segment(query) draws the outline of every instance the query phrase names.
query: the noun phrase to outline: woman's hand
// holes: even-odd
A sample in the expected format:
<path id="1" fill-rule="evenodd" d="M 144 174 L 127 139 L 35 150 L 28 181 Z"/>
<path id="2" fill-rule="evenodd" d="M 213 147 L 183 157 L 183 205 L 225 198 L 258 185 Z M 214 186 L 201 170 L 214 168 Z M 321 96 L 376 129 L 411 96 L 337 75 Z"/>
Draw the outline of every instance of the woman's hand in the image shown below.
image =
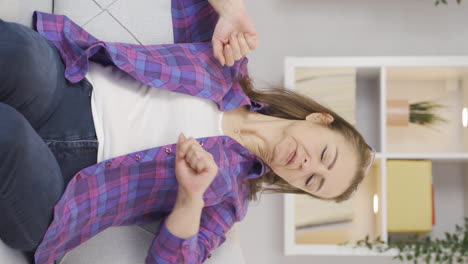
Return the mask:
<path id="1" fill-rule="evenodd" d="M 236 61 L 247 55 L 251 51 L 256 49 L 258 45 L 258 36 L 254 25 L 243 4 L 243 0 L 210 0 L 210 2 L 220 16 L 214 31 L 212 41 L 214 55 L 222 65 L 232 66 Z"/>
<path id="2" fill-rule="evenodd" d="M 186 203 L 188 204 L 196 200 L 202 199 L 204 193 L 215 177 L 218 172 L 218 167 L 214 160 L 212 154 L 204 150 L 197 141 L 193 138 L 186 139 L 182 132 L 177 142 L 175 168 L 176 177 L 179 184 L 178 203 Z"/>

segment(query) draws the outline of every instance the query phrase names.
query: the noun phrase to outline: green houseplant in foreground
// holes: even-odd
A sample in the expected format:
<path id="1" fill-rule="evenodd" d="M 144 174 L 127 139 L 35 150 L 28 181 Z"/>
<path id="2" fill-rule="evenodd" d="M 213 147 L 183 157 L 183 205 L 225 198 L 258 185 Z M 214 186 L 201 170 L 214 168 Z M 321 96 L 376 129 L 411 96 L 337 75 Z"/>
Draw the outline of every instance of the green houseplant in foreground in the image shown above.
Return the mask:
<path id="1" fill-rule="evenodd" d="M 415 264 L 420 263 L 446 263 L 450 264 L 455 263 L 468 263 L 468 216 L 463 220 L 465 221 L 464 226 L 456 225 L 454 232 L 445 232 L 445 239 L 435 239 L 428 236 L 427 237 L 418 239 L 417 235 L 415 235 L 409 239 L 406 240 L 394 241 L 389 240 L 387 244 L 378 237 L 376 241 L 370 241 L 368 234 L 365 239 L 357 241 L 356 247 L 360 247 L 364 246 L 372 250 L 383 252 L 396 249 L 399 253 L 393 258 L 403 261 L 413 261 Z"/>

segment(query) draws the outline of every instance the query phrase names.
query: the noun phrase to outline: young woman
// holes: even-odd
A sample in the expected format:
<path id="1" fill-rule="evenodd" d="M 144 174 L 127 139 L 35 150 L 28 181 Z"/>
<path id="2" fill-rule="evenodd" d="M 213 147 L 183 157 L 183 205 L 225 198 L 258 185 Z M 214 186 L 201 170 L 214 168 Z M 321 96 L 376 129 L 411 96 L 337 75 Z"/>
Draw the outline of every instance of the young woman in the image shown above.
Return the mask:
<path id="1" fill-rule="evenodd" d="M 349 198 L 363 178 L 372 158 L 372 151 L 355 128 L 335 113 L 310 99 L 283 88 L 260 92 L 254 90 L 246 72 L 246 54 L 256 47 L 255 32 L 241 1 L 173 0 L 174 44 L 146 46 L 98 41 L 66 17 L 36 12 L 35 27 L 39 33 L 18 24 L 0 21 L 0 211 L 0 238 L 10 247 L 35 253 L 35 263 L 51 263 L 72 249 L 108 227 L 148 223 L 158 220 L 162 222 L 146 257 L 146 263 L 202 263 L 225 239 L 225 234 L 236 221 L 241 221 L 246 213 L 248 204 L 265 185 L 273 184 L 275 192 L 305 193 L 315 197 L 339 202 Z M 137 92 L 145 91 L 143 98 L 153 92 L 152 100 L 130 101 L 127 86 L 133 86 Z M 128 144 L 117 150 L 113 149 L 113 142 Z M 187 131 L 196 138 L 186 138 L 182 131 Z"/>

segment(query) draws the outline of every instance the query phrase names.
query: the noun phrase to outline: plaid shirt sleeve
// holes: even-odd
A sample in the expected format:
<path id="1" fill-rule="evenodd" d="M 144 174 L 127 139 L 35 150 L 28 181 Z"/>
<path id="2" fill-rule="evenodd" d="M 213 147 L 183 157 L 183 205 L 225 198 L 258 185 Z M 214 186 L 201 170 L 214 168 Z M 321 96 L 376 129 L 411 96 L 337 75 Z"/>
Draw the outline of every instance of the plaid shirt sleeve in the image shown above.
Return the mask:
<path id="1" fill-rule="evenodd" d="M 246 95 L 237 81 L 238 77 L 248 75 L 247 65 L 248 59 L 244 58 L 236 62 L 232 67 L 222 66 L 214 56 L 211 42 L 198 42 L 156 45 L 139 45 L 116 42 L 107 42 L 99 40 L 65 16 L 45 13 L 34 11 L 35 29 L 44 37 L 53 43 L 60 53 L 65 65 L 65 78 L 74 83 L 81 81 L 88 70 L 88 61 L 92 59 L 105 65 L 113 64 L 142 83 L 153 87 L 212 100 L 218 104 L 221 111 L 227 111 L 243 105 L 251 105 L 250 99 Z M 203 8 L 196 5 L 190 0 L 179 1 L 193 4 L 191 8 L 184 6 L 193 15 L 187 14 L 184 20 L 198 22 L 205 21 L 217 22 L 213 18 L 205 19 L 199 18 L 206 13 L 210 14 L 213 10 L 207 1 L 199 1 Z M 205 28 L 203 37 L 198 36 L 194 28 L 186 26 L 181 26 L 181 31 L 174 36 L 179 41 L 186 41 L 203 40 L 207 37 L 211 38 L 214 25 L 203 25 L 198 25 Z M 195 13 L 198 7 L 201 14 Z"/>
<path id="2" fill-rule="evenodd" d="M 211 252 L 222 244 L 226 238 L 225 234 L 234 224 L 236 220 L 236 213 L 234 207 L 225 202 L 203 208 L 200 224 L 199 233 L 187 239 L 180 238 L 172 234 L 168 229 L 166 223 L 166 218 L 159 227 L 159 234 L 155 237 L 146 259 L 146 264 L 168 264 L 176 263 L 195 264 L 202 263 L 211 256 Z"/>
<path id="3" fill-rule="evenodd" d="M 174 43 L 186 43 L 211 42 L 211 41 L 216 24 L 219 18 L 219 16 L 207 0 L 172 0 L 172 17 L 173 27 Z"/>

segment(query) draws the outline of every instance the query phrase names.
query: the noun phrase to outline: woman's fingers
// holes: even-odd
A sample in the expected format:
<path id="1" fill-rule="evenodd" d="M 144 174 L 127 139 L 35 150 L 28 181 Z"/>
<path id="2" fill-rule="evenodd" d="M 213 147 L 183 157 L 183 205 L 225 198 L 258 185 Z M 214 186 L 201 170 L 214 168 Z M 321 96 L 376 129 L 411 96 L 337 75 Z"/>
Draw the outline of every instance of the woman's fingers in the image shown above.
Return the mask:
<path id="1" fill-rule="evenodd" d="M 182 133 L 180 133 L 178 138 L 176 152 L 177 157 L 182 158 L 185 156 L 185 153 L 182 152 L 182 145 L 185 141 L 186 143 L 186 138 L 184 134 Z"/>
<path id="2" fill-rule="evenodd" d="M 193 144 L 189 147 L 186 157 L 187 162 L 191 163 L 189 164 L 194 164 L 197 160 L 202 158 L 202 154 L 201 150 L 200 150 Z"/>
<path id="3" fill-rule="evenodd" d="M 202 148 L 196 139 L 191 137 L 183 142 L 179 144 L 177 148 L 178 148 L 177 152 L 184 156 L 182 156 L 192 169 L 196 171 L 197 173 L 201 173 L 204 169 L 209 168 L 213 166 L 212 162 L 214 162 L 213 156 L 208 152 Z"/>
<path id="4" fill-rule="evenodd" d="M 195 140 L 191 137 L 187 139 L 186 139 L 184 135 L 183 137 L 179 139 L 179 141 L 177 145 L 177 151 L 176 151 L 180 158 L 185 158 L 188 153 L 189 149 L 193 143 L 193 140 Z"/>
<path id="5" fill-rule="evenodd" d="M 227 44 L 224 48 L 224 56 L 226 63 L 227 66 L 233 66 L 234 64 L 234 60 L 232 48 L 230 44 Z"/>
<path id="6" fill-rule="evenodd" d="M 206 161 L 206 155 L 203 154 L 202 151 L 194 149 L 193 147 L 193 150 L 189 151 L 187 155 L 186 160 L 192 168 L 193 169 L 198 173 L 202 172 L 207 166 Z"/>
<path id="7" fill-rule="evenodd" d="M 245 37 L 243 33 L 239 33 L 238 36 L 239 43 L 240 49 L 240 50 L 242 57 L 246 55 L 250 52 L 250 49 L 245 38 Z"/>
<path id="8" fill-rule="evenodd" d="M 212 38 L 214 39 L 212 41 L 214 56 L 217 60 L 218 58 L 218 60 L 223 67 L 226 63 L 225 60 L 223 52 L 223 44 L 220 40 Z"/>
<path id="9" fill-rule="evenodd" d="M 193 154 L 189 155 L 191 156 L 186 159 L 189 161 L 187 161 L 190 165 L 197 173 L 201 173 L 205 170 L 215 169 L 216 167 L 214 160 L 210 154 L 204 150 L 195 150 L 194 148 Z"/>
<path id="10" fill-rule="evenodd" d="M 246 40 L 249 46 L 250 50 L 255 50 L 257 48 L 258 44 L 258 40 L 257 35 L 254 35 L 248 34 L 244 37 L 246 37 Z"/>
<path id="11" fill-rule="evenodd" d="M 223 44 L 220 42 L 213 41 L 214 56 L 220 61 L 222 65 L 233 66 L 235 62 L 250 53 L 252 49 L 252 47 L 256 48 L 257 43 L 256 42 L 256 36 L 252 38 L 252 35 L 245 33 L 233 33 L 229 39 L 229 43 L 222 48 Z M 221 49 L 222 55 L 219 55 Z"/>
<path id="12" fill-rule="evenodd" d="M 231 35 L 229 44 L 231 44 L 233 55 L 234 60 L 236 61 L 242 58 L 241 50 L 240 47 L 238 38 L 236 33 L 232 33 Z"/>

